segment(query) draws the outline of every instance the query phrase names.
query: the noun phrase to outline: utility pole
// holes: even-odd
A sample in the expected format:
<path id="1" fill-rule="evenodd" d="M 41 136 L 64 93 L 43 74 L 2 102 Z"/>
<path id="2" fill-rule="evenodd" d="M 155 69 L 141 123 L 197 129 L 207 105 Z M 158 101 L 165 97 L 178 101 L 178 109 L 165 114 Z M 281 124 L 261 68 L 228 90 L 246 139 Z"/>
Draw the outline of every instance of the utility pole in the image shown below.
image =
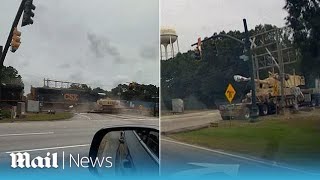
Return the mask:
<path id="1" fill-rule="evenodd" d="M 255 119 L 256 118 L 258 117 L 258 111 L 259 111 L 256 100 L 256 93 L 255 78 L 254 80 L 255 74 L 253 67 L 253 61 L 251 49 L 250 44 L 250 37 L 247 25 L 246 19 L 243 19 L 244 26 L 245 32 L 245 50 L 247 54 L 247 56 L 249 60 L 249 65 L 251 76 L 251 87 L 252 93 L 251 91 L 252 99 L 252 103 L 250 113 L 251 118 Z"/>

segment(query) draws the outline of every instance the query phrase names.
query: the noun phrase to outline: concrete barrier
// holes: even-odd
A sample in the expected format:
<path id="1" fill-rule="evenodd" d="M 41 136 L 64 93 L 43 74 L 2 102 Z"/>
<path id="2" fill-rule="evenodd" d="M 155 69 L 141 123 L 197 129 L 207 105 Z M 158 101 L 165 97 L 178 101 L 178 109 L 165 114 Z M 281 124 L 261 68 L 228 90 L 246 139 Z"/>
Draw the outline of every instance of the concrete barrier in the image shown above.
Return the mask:
<path id="1" fill-rule="evenodd" d="M 219 113 L 215 112 L 203 115 L 198 113 L 193 116 L 191 115 L 193 114 L 181 115 L 176 115 L 171 117 L 173 118 L 167 117 L 165 118 L 160 120 L 161 124 L 161 133 L 166 134 L 193 130 L 203 128 L 209 127 L 214 123 L 216 123 L 222 119 Z"/>

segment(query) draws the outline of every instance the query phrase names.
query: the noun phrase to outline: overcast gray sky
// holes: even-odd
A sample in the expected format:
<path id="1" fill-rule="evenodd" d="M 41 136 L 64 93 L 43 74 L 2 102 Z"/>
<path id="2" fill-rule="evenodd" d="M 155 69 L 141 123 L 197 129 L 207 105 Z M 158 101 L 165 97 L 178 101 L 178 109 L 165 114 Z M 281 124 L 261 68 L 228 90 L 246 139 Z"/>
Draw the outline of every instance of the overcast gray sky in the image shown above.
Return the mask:
<path id="1" fill-rule="evenodd" d="M 273 24 L 280 27 L 285 25 L 284 19 L 287 15 L 287 12 L 282 9 L 285 4 L 285 0 L 161 0 L 161 26 L 172 27 L 176 29 L 179 39 L 180 51 L 184 52 L 192 48 L 190 45 L 196 42 L 199 37 L 209 37 L 215 32 L 234 30 L 239 30 L 243 31 L 243 26 L 242 19 L 246 17 L 249 28 L 253 28 L 259 24 Z"/>
<path id="2" fill-rule="evenodd" d="M 22 32 L 21 41 L 22 43 L 19 49 L 14 53 L 8 52 L 4 65 L 10 65 L 16 68 L 22 76 L 25 83 L 25 91 L 30 92 L 30 85 L 37 86 L 43 86 L 43 78 L 48 78 L 67 81 L 73 81 L 82 83 L 86 83 L 94 87 L 99 86 L 108 90 L 120 83 L 124 83 L 134 81 L 142 83 L 159 85 L 159 63 L 158 59 L 159 46 L 158 48 L 159 32 L 158 28 L 159 22 L 159 4 L 158 0 L 53 0 L 33 0 L 36 7 L 34 21 L 34 25 L 17 28 Z M 20 0 L 1 0 L 0 13 L 0 44 L 4 46 L 12 23 L 20 3 Z"/>

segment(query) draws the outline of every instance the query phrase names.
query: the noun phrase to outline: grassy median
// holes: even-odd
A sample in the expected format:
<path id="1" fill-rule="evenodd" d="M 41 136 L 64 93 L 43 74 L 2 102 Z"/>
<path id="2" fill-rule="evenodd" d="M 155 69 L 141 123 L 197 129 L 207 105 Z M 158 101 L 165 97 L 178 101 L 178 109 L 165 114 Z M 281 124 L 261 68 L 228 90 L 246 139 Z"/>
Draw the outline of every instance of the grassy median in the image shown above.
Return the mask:
<path id="1" fill-rule="evenodd" d="M 67 112 L 60 112 L 58 113 L 53 114 L 41 113 L 37 113 L 39 114 L 33 113 L 35 114 L 31 113 L 26 114 L 26 117 L 19 119 L 6 119 L 0 120 L 0 124 L 2 122 L 13 122 L 11 121 L 17 122 L 34 121 L 49 121 L 62 120 L 69 119 L 73 117 L 73 113 Z"/>
<path id="2" fill-rule="evenodd" d="M 169 135 L 173 139 L 214 149 L 218 149 L 250 155 L 271 160 L 297 164 L 308 163 L 312 161 L 316 162 L 318 159 L 318 165 L 320 158 L 320 110 L 316 110 L 311 112 L 302 112 L 297 114 L 284 116 L 269 116 L 261 118 L 257 123 L 251 123 L 243 121 L 223 121 L 218 124 L 218 127 L 213 127 L 204 129 L 181 133 Z"/>

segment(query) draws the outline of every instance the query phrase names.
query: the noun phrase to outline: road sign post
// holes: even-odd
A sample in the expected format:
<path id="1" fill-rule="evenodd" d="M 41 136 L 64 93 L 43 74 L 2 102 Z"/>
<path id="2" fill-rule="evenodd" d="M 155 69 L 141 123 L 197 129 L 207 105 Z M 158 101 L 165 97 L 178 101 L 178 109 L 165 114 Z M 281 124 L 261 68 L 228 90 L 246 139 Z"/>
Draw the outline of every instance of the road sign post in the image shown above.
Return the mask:
<path id="1" fill-rule="evenodd" d="M 225 92 L 225 95 L 231 106 L 231 104 L 233 99 L 234 99 L 236 92 L 232 85 L 233 84 L 229 84 Z M 229 108 L 229 112 L 231 116 L 232 113 L 232 108 Z M 230 124 L 229 125 L 231 128 L 231 118 L 233 117 L 229 116 L 230 117 L 229 120 Z"/>

